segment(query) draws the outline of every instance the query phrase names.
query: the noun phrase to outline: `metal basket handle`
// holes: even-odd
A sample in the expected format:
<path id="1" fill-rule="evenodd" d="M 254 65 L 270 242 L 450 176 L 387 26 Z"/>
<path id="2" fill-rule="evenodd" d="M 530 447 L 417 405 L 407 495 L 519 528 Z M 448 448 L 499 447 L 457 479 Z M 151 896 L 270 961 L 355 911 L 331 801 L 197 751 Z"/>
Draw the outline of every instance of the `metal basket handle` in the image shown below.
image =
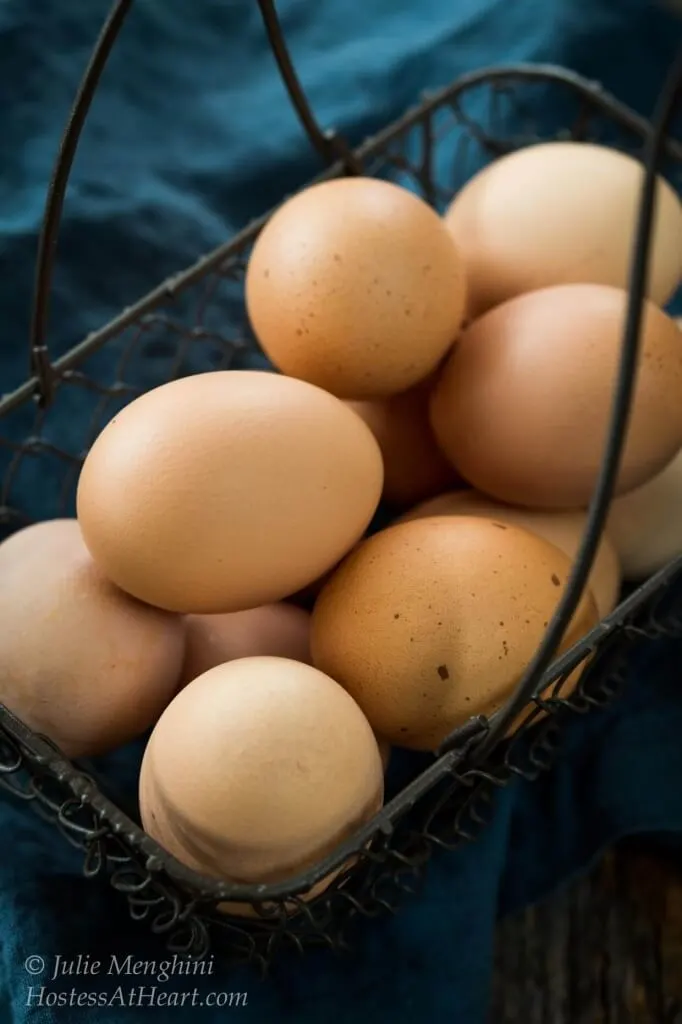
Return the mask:
<path id="1" fill-rule="evenodd" d="M 646 298 L 656 202 L 658 170 L 665 151 L 668 131 L 682 94 L 682 45 L 680 45 L 658 99 L 644 149 L 644 175 L 628 280 L 628 298 L 618 374 L 613 395 L 607 440 L 604 447 L 599 474 L 590 502 L 583 536 L 568 580 L 545 634 L 512 697 L 496 715 L 476 751 L 475 760 L 482 760 L 505 734 L 523 708 L 533 697 L 552 661 L 586 587 L 613 496 L 631 411 L 640 346 L 641 326 Z"/>
<path id="2" fill-rule="evenodd" d="M 94 47 L 71 110 L 63 133 L 49 186 L 39 240 L 29 341 L 30 349 L 30 368 L 36 401 L 41 408 L 47 407 L 54 398 L 55 374 L 46 343 L 50 296 L 56 251 L 66 191 L 77 149 L 91 105 L 110 55 L 134 0 L 115 0 Z M 274 0 L 257 0 L 270 44 L 282 79 L 292 104 L 313 147 L 327 164 L 341 161 L 348 174 L 362 174 L 362 168 L 346 141 L 334 130 L 323 130 L 316 120 L 294 68 L 283 34 Z"/>

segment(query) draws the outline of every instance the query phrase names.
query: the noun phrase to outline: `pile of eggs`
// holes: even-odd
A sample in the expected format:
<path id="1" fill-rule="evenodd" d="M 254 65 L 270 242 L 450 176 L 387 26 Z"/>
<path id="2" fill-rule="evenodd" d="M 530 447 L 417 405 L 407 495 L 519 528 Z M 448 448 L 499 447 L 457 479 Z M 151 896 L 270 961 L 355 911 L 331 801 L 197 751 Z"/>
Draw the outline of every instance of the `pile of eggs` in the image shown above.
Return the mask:
<path id="1" fill-rule="evenodd" d="M 430 752 L 474 714 L 490 714 L 507 700 L 533 655 L 569 577 L 604 448 L 627 305 L 626 285 L 642 175 L 641 164 L 619 152 L 583 143 L 546 143 L 523 149 L 483 169 L 458 193 L 443 216 L 399 185 L 360 177 L 319 183 L 286 201 L 255 241 L 246 274 L 246 303 L 253 332 L 277 372 L 209 372 L 167 383 L 135 399 L 106 425 L 85 459 L 78 485 L 77 517 L 29 526 L 0 545 L 0 700 L 74 759 L 109 751 L 151 730 L 140 771 L 140 810 L 144 829 L 182 863 L 214 879 L 255 884 L 285 881 L 326 856 L 381 808 L 390 746 Z M 565 651 L 615 608 L 622 581 L 650 574 L 682 549 L 682 335 L 665 308 L 682 279 L 682 208 L 675 191 L 661 178 L 635 395 L 610 518 L 585 592 L 562 641 Z M 379 504 L 390 510 L 389 526 L 374 529 Z"/>

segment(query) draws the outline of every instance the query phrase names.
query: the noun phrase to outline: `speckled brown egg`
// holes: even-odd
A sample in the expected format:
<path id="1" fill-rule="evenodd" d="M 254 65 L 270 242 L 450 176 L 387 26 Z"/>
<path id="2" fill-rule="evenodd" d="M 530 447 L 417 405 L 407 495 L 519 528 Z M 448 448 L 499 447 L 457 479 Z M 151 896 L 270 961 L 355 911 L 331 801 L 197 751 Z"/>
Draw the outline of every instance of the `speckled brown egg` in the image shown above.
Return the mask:
<path id="1" fill-rule="evenodd" d="M 434 370 L 458 334 L 464 313 L 466 288 L 462 263 L 450 232 L 434 210 L 416 195 L 396 185 L 375 179 L 354 176 L 318 184 L 289 199 L 269 220 L 252 250 L 246 277 L 246 298 L 250 321 L 264 351 L 282 372 L 315 383 L 340 397 L 355 399 L 383 397 L 407 390 Z"/>
<path id="2" fill-rule="evenodd" d="M 0 545 L 0 700 L 32 729 L 52 739 L 68 757 L 74 758 L 106 753 L 140 735 L 154 723 L 173 696 L 178 684 L 184 651 L 184 626 L 180 618 L 142 604 L 120 591 L 99 573 L 86 549 L 76 520 L 65 519 L 40 523 L 17 532 Z"/>
<path id="3" fill-rule="evenodd" d="M 444 218 L 466 262 L 471 315 L 477 316 L 508 299 L 532 290 L 565 283 L 594 283 L 626 288 L 643 181 L 643 165 L 631 156 L 614 149 L 588 143 L 567 141 L 543 143 L 521 149 L 493 162 L 473 177 L 454 199 Z M 658 179 L 647 295 L 660 306 L 670 299 L 682 278 L 682 206 L 676 192 L 662 177 Z"/>
<path id="4" fill-rule="evenodd" d="M 303 588 L 336 564 L 363 534 L 380 500 L 383 477 L 382 455 L 370 430 L 346 404 L 309 383 L 265 372 L 231 371 L 200 374 L 171 382 L 142 395 L 116 415 L 100 434 L 85 461 L 78 485 L 77 510 L 86 544 L 103 572 L 126 592 L 161 608 L 185 613 L 208 614 L 241 611 L 277 601 Z"/>
<path id="5" fill-rule="evenodd" d="M 459 483 L 457 475 L 437 446 L 429 420 L 428 407 L 432 380 L 428 379 L 406 392 L 387 399 L 370 401 L 353 401 L 349 403 L 369 427 L 378 442 L 384 460 L 384 500 L 396 507 L 405 507 L 433 496 Z"/>
<path id="6" fill-rule="evenodd" d="M 588 514 L 582 511 L 554 511 L 530 510 L 504 504 L 472 489 L 449 492 L 418 505 L 400 518 L 401 522 L 419 518 L 447 515 L 481 516 L 518 526 L 548 540 L 574 561 L 581 544 Z M 600 615 L 604 617 L 612 612 L 618 601 L 621 582 L 621 571 L 618 556 L 609 536 L 604 533 L 599 544 L 588 583 L 596 602 Z"/>
<path id="7" fill-rule="evenodd" d="M 510 300 L 481 317 L 466 330 L 444 366 L 431 397 L 431 420 L 438 443 L 453 465 L 475 488 L 510 504 L 549 508 L 586 508 L 593 493 L 604 452 L 621 349 L 627 302 L 627 292 L 610 286 L 572 284 L 539 290 Z M 642 319 L 639 369 L 635 385 L 631 415 L 616 486 L 616 494 L 625 493 L 654 476 L 670 461 L 682 443 L 682 348 L 679 330 L 672 319 L 651 303 L 646 303 Z"/>
<path id="8" fill-rule="evenodd" d="M 140 776 L 140 804 L 143 828 L 178 860 L 208 876 L 234 882 L 265 883 L 290 879 L 334 851 L 381 807 L 383 796 L 383 765 L 378 745 L 369 723 L 351 696 L 337 683 L 312 667 L 282 658 L 258 657 L 237 660 L 214 668 L 186 686 L 171 703 L 155 727 L 145 752 Z"/>
<path id="9" fill-rule="evenodd" d="M 306 663 L 310 662 L 310 614 L 300 607 L 282 602 L 254 609 L 220 615 L 190 615 L 185 618 L 186 636 L 186 650 L 181 681 L 184 685 L 210 669 L 229 661 L 251 656 L 276 656 Z"/>
<path id="10" fill-rule="evenodd" d="M 471 716 L 493 713 L 509 698 L 532 657 L 555 610 L 570 571 L 570 559 L 549 542 L 518 527 L 485 518 L 452 516 L 421 519 L 399 524 L 373 536 L 350 555 L 323 590 L 313 612 L 311 648 L 315 665 L 338 680 L 358 702 L 376 731 L 394 745 L 427 750 L 435 749 L 448 734 Z M 564 651 L 592 628 L 599 616 L 590 592 L 584 595 L 561 645 Z"/>

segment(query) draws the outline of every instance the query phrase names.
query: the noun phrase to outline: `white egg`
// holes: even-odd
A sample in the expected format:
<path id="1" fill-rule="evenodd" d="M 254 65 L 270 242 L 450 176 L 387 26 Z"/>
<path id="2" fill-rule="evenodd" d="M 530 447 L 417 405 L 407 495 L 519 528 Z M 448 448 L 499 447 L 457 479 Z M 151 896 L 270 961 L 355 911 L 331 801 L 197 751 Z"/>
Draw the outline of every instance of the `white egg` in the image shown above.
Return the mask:
<path id="1" fill-rule="evenodd" d="M 657 571 L 682 552 L 682 449 L 662 472 L 640 487 L 618 498 L 613 502 L 607 524 L 608 534 L 620 558 L 623 577 L 627 580 L 642 580 Z"/>

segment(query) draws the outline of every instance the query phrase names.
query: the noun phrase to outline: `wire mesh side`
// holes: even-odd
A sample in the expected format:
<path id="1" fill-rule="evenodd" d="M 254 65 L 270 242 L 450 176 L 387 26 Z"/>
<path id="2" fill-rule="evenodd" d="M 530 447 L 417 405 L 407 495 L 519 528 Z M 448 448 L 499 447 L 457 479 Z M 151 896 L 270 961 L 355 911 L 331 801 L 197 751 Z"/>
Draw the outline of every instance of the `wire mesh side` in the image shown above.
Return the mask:
<path id="1" fill-rule="evenodd" d="M 211 952 L 221 952 L 230 962 L 251 964 L 264 971 L 280 951 L 324 947 L 341 951 L 349 947 L 360 923 L 398 909 L 406 898 L 418 892 L 431 857 L 476 840 L 495 814 L 497 794 L 515 781 L 533 781 L 551 768 L 560 751 L 559 741 L 571 719 L 608 705 L 627 687 L 634 670 L 632 658 L 647 640 L 682 640 L 682 559 L 658 581 L 631 598 L 628 612 L 603 640 L 597 637 L 583 650 L 567 656 L 569 664 L 556 680 L 548 680 L 511 738 L 497 749 L 484 765 L 470 765 L 466 755 L 443 757 L 432 785 L 413 802 L 397 796 L 378 817 L 371 842 L 356 846 L 351 870 L 337 878 L 325 893 L 309 902 L 296 896 L 274 902 L 261 895 L 257 919 L 237 918 L 221 911 L 227 894 L 225 887 L 187 872 L 185 882 L 175 878 L 170 858 L 100 794 L 96 783 L 85 772 L 50 769 L 49 761 L 20 740 L 28 731 L 8 731 L 5 715 L 0 715 L 0 786 L 32 806 L 82 852 L 84 873 L 90 877 L 103 876 L 126 898 L 132 917 L 147 923 L 169 951 L 201 959 Z M 573 662 L 584 662 L 585 670 L 576 684 Z"/>

